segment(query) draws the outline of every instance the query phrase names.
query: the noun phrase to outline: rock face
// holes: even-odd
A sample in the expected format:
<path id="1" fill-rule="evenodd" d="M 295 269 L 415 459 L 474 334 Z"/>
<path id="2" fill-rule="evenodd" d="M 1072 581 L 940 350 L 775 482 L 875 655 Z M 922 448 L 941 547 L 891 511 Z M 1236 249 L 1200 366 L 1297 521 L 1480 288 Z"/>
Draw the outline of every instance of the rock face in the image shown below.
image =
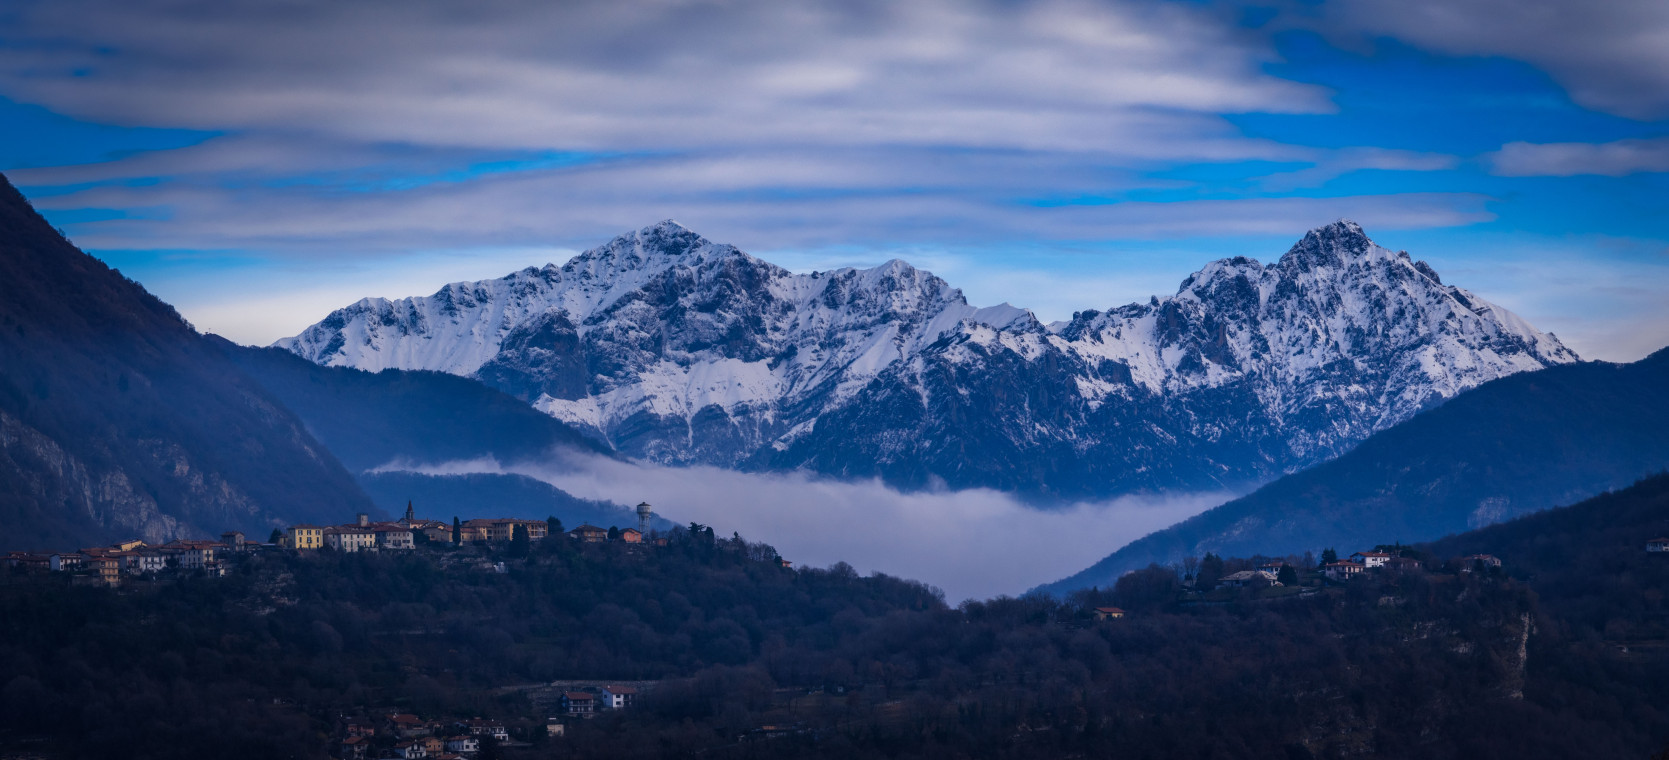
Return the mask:
<path id="1" fill-rule="evenodd" d="M 657 461 L 879 477 L 903 486 L 994 487 L 1049 499 L 1244 485 L 1336 456 L 1362 439 L 1462 390 L 1501 376 L 1577 360 L 1574 353 L 1511 313 L 1441 281 L 1428 265 L 1374 244 L 1354 222 L 1343 221 L 1311 231 L 1272 266 L 1241 257 L 1214 262 L 1184 281 L 1177 294 L 1044 326 L 1028 311 L 1005 305 L 976 309 L 943 280 L 896 260 L 872 269 L 794 274 L 667 221 L 618 238 L 563 265 L 529 268 L 499 280 L 453 284 L 426 298 L 361 300 L 277 345 L 325 365 L 438 370 L 476 377 L 574 425 L 591 429 L 625 454 Z"/>
<path id="2" fill-rule="evenodd" d="M 307 433 L 299 421 L 229 362 L 169 306 L 64 240 L 9 183 L 0 177 L 0 491 L 0 549 L 71 549 L 121 537 L 157 542 L 184 536 L 211 536 L 234 528 L 264 538 L 273 527 L 304 521 L 341 518 L 372 507 L 341 465 Z"/>

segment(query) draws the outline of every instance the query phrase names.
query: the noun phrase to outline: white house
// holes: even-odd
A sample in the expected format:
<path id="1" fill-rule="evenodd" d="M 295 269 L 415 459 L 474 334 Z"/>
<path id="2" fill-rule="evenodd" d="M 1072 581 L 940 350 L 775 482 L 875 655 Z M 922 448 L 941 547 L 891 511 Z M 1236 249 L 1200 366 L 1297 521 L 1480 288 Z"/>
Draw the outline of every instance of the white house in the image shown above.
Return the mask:
<path id="1" fill-rule="evenodd" d="M 1219 584 L 1226 587 L 1236 588 L 1243 587 L 1266 587 L 1279 585 L 1276 574 L 1267 571 L 1255 570 L 1247 570 L 1230 574 L 1219 579 Z"/>
<path id="2" fill-rule="evenodd" d="M 457 754 L 467 754 L 472 755 L 479 751 L 479 741 L 474 735 L 462 735 L 445 738 L 445 748 L 448 753 Z"/>
<path id="3" fill-rule="evenodd" d="M 1385 552 L 1373 551 L 1368 552 L 1359 552 L 1352 554 L 1349 558 L 1352 562 L 1357 563 L 1368 569 L 1376 568 L 1384 566 L 1394 555 Z"/>
<path id="4" fill-rule="evenodd" d="M 1656 538 L 1647 542 L 1646 547 L 1646 551 L 1651 552 L 1669 552 L 1669 538 Z"/>
<path id="5" fill-rule="evenodd" d="M 1353 562 L 1345 561 L 1329 563 L 1324 566 L 1324 574 L 1329 578 L 1335 580 L 1346 580 L 1360 575 L 1365 569 L 1364 565 Z"/>
<path id="6" fill-rule="evenodd" d="M 607 709 L 622 709 L 634 705 L 637 695 L 636 689 L 629 687 L 612 685 L 602 687 L 600 695 L 603 707 Z"/>
<path id="7" fill-rule="evenodd" d="M 356 526 L 338 526 L 324 529 L 324 544 L 342 552 L 355 552 L 375 549 L 377 544 L 377 534 L 369 529 Z"/>

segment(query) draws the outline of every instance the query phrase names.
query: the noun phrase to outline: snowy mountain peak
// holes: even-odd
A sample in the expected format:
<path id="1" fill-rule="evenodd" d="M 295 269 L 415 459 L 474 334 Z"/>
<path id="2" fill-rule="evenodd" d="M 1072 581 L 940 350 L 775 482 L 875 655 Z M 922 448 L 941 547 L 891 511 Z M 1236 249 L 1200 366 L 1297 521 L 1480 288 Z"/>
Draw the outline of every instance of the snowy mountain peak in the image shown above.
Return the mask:
<path id="1" fill-rule="evenodd" d="M 796 274 L 700 236 L 670 219 L 620 236 L 557 267 L 529 268 L 501 279 L 449 285 L 428 298 L 359 301 L 278 345 L 319 363 L 367 368 L 432 369 L 475 377 L 569 423 L 590 429 L 627 454 L 663 462 L 803 468 L 826 473 L 1005 488 L 1079 489 L 1086 493 L 1242 484 L 1326 458 L 1444 398 L 1499 376 L 1576 360 L 1573 353 L 1514 314 L 1440 280 L 1430 266 L 1376 245 L 1349 219 L 1310 230 L 1273 265 L 1240 256 L 1210 262 L 1184 281 L 1176 294 L 1102 311 L 1087 310 L 1046 330 L 1028 310 L 1004 304 L 977 309 L 943 279 L 896 259 L 871 268 Z"/>

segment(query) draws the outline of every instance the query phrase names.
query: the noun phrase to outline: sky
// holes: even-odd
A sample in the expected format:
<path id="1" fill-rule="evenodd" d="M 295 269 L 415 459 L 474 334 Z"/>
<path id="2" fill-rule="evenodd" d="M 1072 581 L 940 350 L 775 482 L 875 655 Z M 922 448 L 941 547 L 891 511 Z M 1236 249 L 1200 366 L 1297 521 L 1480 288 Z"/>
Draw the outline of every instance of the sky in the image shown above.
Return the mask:
<path id="1" fill-rule="evenodd" d="M 1659 0 L 1426 0 L 1137 2 L 1130 0 L 669 0 L 536 2 L 532 0 L 9 0 L 0 7 L 0 169 L 71 239 L 172 303 L 199 328 L 258 345 L 289 335 L 359 297 L 427 294 L 449 281 L 486 278 L 564 258 L 623 232 L 673 217 L 706 236 L 799 271 L 904 259 L 942 275 L 979 306 L 1008 301 L 1051 321 L 1168 292 L 1208 260 L 1236 254 L 1272 261 L 1307 229 L 1349 216 L 1379 242 L 1431 262 L 1445 278 L 1523 315 L 1588 358 L 1631 361 L 1669 343 L 1669 6 Z"/>

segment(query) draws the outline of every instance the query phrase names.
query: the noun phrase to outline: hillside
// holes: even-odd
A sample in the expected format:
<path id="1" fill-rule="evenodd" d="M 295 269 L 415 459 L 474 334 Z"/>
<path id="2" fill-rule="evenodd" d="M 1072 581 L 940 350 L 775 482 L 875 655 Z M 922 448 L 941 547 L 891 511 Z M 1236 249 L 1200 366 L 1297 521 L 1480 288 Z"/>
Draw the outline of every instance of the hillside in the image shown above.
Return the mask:
<path id="1" fill-rule="evenodd" d="M 278 525 L 359 512 L 371 506 L 346 471 L 283 405 L 226 359 L 171 308 L 122 275 L 74 247 L 52 228 L 4 178 L 0 178 L 0 358 L 0 526 L 0 549 L 81 546 L 129 536 L 159 543 L 173 537 L 214 535 L 235 527 L 260 536 Z"/>
<path id="2" fill-rule="evenodd" d="M 1333 546 L 1345 553 L 1384 542 L 1428 540 L 1580 500 L 1669 468 L 1669 355 L 1669 348 L 1632 364 L 1587 363 L 1557 367 L 1495 380 L 1373 437 L 1339 459 L 1282 478 L 1249 495 L 1139 539 L 1078 574 L 1041 588 L 1055 594 L 1091 586 L 1108 586 L 1121 574 L 1154 562 L 1166 564 L 1187 556 L 1303 553 Z"/>
<path id="3" fill-rule="evenodd" d="M 607 446 L 509 396 L 473 380 L 437 372 L 392 370 L 377 372 L 317 365 L 280 349 L 248 348 L 215 338 L 222 352 L 305 422 L 308 430 L 355 474 L 395 462 L 426 464 L 491 457 L 505 463 L 543 456 L 558 448 L 597 454 L 610 454 Z"/>
<path id="4" fill-rule="evenodd" d="M 899 487 L 991 487 L 1046 502 L 1137 492 L 1239 488 L 1336 456 L 1365 438 L 1461 391 L 1499 377 L 1577 360 L 1554 336 L 1466 290 L 1443 282 L 1428 264 L 1375 244 L 1357 224 L 1343 220 L 1308 232 L 1271 265 L 1240 257 L 1208 263 L 1171 294 L 1046 325 L 1013 305 L 976 307 L 945 280 L 897 259 L 873 268 L 794 273 L 669 221 L 625 234 L 562 263 L 524 269 L 499 279 L 449 284 L 429 297 L 359 300 L 277 345 L 319 364 L 367 369 L 425 369 L 474 377 L 596 435 L 624 454 L 651 461 L 877 478 Z"/>
<path id="5" fill-rule="evenodd" d="M 360 485 L 378 507 L 390 515 L 399 515 L 410 501 L 418 513 L 445 520 L 453 516 L 484 516 L 538 519 L 554 516 L 571 528 L 587 523 L 603 527 L 635 527 L 638 521 L 634 511 L 620 505 L 578 498 L 541 481 L 519 475 L 499 474 L 475 474 L 440 476 L 403 472 L 367 472 L 356 476 Z M 665 529 L 674 526 L 665 518 L 655 518 L 655 527 Z"/>

